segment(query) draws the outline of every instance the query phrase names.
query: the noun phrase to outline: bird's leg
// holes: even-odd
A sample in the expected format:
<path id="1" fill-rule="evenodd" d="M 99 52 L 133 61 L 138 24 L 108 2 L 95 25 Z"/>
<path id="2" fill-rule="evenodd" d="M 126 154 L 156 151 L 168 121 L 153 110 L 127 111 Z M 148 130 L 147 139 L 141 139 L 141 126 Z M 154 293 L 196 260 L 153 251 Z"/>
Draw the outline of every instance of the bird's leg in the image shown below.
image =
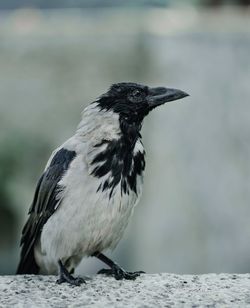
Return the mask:
<path id="1" fill-rule="evenodd" d="M 95 252 L 92 256 L 96 257 L 97 258 L 106 264 L 111 268 L 109 269 L 104 269 L 100 270 L 97 274 L 103 274 L 111 276 L 118 280 L 124 279 L 133 280 L 141 274 L 146 272 L 140 271 L 132 272 L 128 272 L 123 269 L 117 264 L 103 254 L 99 252 Z"/>
<path id="2" fill-rule="evenodd" d="M 86 283 L 84 279 L 80 277 L 76 277 L 76 278 L 71 275 L 63 264 L 61 260 L 58 261 L 59 269 L 59 278 L 56 282 L 59 284 L 66 282 L 67 282 L 72 285 L 78 286 L 83 283 Z"/>

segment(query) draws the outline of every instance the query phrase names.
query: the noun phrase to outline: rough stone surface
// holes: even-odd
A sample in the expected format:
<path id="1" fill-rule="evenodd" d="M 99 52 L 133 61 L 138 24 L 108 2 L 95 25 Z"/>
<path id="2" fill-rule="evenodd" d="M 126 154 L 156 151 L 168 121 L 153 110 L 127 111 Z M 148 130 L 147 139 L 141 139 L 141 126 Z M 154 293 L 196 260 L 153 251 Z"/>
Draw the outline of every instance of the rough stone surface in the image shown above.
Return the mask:
<path id="1" fill-rule="evenodd" d="M 250 274 L 218 274 L 196 275 L 154 274 L 144 274 L 135 281 L 117 281 L 113 278 L 102 276 L 95 276 L 87 280 L 87 283 L 79 287 L 71 286 L 67 284 L 59 285 L 55 284 L 56 277 L 52 276 L 36 276 L 32 275 L 18 276 L 0 276 L 0 307 L 75 307 L 240 307 L 238 306 L 250 307 Z"/>

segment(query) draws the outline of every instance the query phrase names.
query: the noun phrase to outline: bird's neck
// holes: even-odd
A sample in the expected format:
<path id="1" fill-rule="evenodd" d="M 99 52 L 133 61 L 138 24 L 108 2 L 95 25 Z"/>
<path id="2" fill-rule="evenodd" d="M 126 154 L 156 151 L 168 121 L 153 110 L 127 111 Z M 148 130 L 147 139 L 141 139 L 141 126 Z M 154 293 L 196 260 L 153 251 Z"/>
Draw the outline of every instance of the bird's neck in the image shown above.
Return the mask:
<path id="1" fill-rule="evenodd" d="M 95 145 L 91 151 L 90 168 L 90 173 L 95 177 L 100 179 L 100 183 L 97 191 L 108 191 L 109 199 L 118 188 L 118 192 L 128 194 L 132 191 L 136 194 L 138 193 L 138 177 L 142 177 L 145 168 L 144 149 L 140 139 L 138 139 L 133 143 L 126 137 L 123 134 L 119 139 L 105 140 Z"/>
<path id="2" fill-rule="evenodd" d="M 90 172 L 93 176 L 100 179 L 100 185 L 98 189 L 102 191 L 108 190 L 110 197 L 119 186 L 122 193 L 129 193 L 130 189 L 137 194 L 137 177 L 142 176 L 145 166 L 144 154 L 145 155 L 143 146 L 141 142 L 141 136 L 139 131 L 140 127 L 128 123 L 120 118 L 119 115 L 111 111 L 107 112 L 100 109 L 92 104 L 85 109 L 83 113 L 83 117 L 77 131 L 77 135 L 89 144 L 88 157 Z"/>
<path id="3" fill-rule="evenodd" d="M 120 134 L 119 116 L 111 111 L 107 112 L 99 108 L 97 103 L 92 103 L 83 110 L 82 115 L 82 119 L 78 126 L 76 133 L 78 135 L 87 142 L 91 140 L 101 141 L 103 139 L 111 139 L 118 138 Z"/>
<path id="4" fill-rule="evenodd" d="M 98 142 L 102 142 L 102 140 L 117 140 L 122 139 L 127 145 L 130 150 L 133 148 L 137 140 L 141 138 L 140 131 L 141 127 L 141 123 L 128 122 L 127 120 L 121 117 L 116 113 L 111 110 L 107 111 L 100 108 L 97 103 L 92 103 L 84 109 L 82 115 L 82 119 L 77 129 L 76 134 L 80 136 L 87 141 L 91 140 L 95 140 Z"/>
<path id="5" fill-rule="evenodd" d="M 122 136 L 128 145 L 132 147 L 133 148 L 138 139 L 141 139 L 141 135 L 140 133 L 141 127 L 141 123 L 137 123 L 133 122 L 132 123 L 125 121 L 127 120 L 120 117 L 119 119 L 121 132 Z"/>

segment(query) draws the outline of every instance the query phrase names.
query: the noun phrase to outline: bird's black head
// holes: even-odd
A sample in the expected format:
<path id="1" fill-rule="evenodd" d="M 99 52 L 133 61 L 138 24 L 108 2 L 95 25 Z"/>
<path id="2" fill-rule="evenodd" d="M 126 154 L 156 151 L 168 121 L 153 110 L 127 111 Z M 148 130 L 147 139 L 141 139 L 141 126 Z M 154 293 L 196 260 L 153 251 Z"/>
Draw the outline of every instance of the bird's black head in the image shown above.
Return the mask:
<path id="1" fill-rule="evenodd" d="M 99 105 L 102 109 L 111 110 L 119 114 L 121 120 L 126 122 L 131 125 L 135 124 L 140 126 L 145 116 L 152 110 L 156 107 L 165 103 L 183 98 L 189 95 L 181 90 L 167 88 L 163 87 L 156 87 L 152 88 L 140 84 L 127 82 L 123 82 L 121 83 L 113 84 L 108 91 L 108 92 L 101 96 L 98 101 Z"/>

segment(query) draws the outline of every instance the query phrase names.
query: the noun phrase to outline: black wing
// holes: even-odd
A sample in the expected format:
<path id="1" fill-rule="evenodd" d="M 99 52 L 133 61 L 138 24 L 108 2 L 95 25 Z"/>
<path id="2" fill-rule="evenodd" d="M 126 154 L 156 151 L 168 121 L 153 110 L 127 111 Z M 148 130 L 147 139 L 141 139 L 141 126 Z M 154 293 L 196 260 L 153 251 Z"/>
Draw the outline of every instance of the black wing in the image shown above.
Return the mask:
<path id="1" fill-rule="evenodd" d="M 34 246 L 41 233 L 43 226 L 56 209 L 60 200 L 57 199 L 58 192 L 64 188 L 59 186 L 58 183 L 76 155 L 75 151 L 70 151 L 63 148 L 56 152 L 49 166 L 40 178 L 36 188 L 34 198 L 29 211 L 29 217 L 22 231 L 21 244 L 22 248 L 20 261 L 17 270 L 17 274 L 38 274 L 39 268 L 34 257 Z"/>

